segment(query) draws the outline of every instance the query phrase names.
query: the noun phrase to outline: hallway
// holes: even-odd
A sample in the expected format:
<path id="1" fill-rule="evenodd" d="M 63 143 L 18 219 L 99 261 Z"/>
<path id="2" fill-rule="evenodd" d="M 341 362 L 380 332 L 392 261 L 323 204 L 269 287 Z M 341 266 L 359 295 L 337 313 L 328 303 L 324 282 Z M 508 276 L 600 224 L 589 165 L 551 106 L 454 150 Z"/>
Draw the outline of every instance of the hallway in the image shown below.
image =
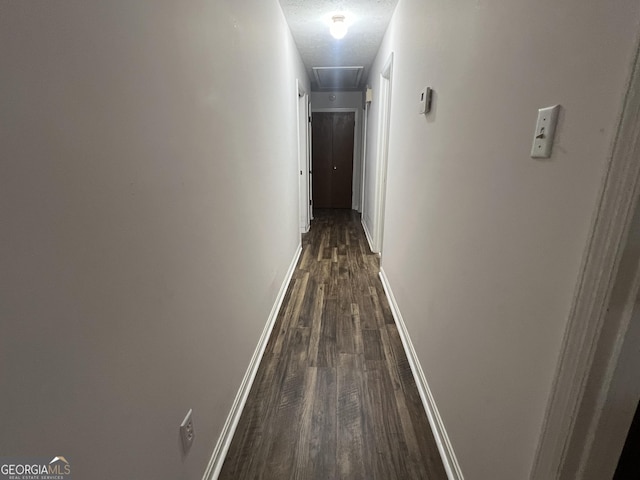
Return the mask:
<path id="1" fill-rule="evenodd" d="M 397 330 L 378 276 L 379 260 L 369 249 L 358 214 L 349 210 L 317 210 L 310 231 L 303 235 L 303 251 L 280 312 L 220 475 L 220 480 L 253 479 L 425 479 L 436 480 L 447 478 Z"/>
<path id="2" fill-rule="evenodd" d="M 441 2 L 434 0 L 350 0 L 343 2 L 231 0 L 164 2 L 0 1 L 0 388 L 3 392 L 0 437 L 0 468 L 36 458 L 45 469 L 55 457 L 66 457 L 77 479 L 191 480 L 244 479 L 443 479 L 445 469 L 450 480 L 611 480 L 640 394 L 635 370 L 616 366 L 630 359 L 638 277 L 631 223 L 640 193 L 640 2 L 595 0 Z M 314 113 L 354 113 L 351 211 L 319 212 L 309 232 L 309 209 L 318 202 L 312 154 Z M 349 31 L 339 40 L 330 30 L 341 23 Z M 617 401 L 618 385 L 627 392 L 624 410 Z M 350 171 L 328 161 L 331 176 Z M 381 263 L 368 248 L 383 250 Z"/>

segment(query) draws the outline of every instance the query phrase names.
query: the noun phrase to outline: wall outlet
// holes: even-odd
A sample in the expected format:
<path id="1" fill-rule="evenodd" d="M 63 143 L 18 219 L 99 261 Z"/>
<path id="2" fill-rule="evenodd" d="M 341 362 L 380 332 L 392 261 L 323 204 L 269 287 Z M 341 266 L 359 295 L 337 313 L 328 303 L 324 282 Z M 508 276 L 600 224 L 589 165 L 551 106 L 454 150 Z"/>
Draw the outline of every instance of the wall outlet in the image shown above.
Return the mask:
<path id="1" fill-rule="evenodd" d="M 183 446 L 183 450 L 185 454 L 189 451 L 194 440 L 195 434 L 193 423 L 192 414 L 192 409 L 190 409 L 187 414 L 180 426 L 180 434 Z"/>

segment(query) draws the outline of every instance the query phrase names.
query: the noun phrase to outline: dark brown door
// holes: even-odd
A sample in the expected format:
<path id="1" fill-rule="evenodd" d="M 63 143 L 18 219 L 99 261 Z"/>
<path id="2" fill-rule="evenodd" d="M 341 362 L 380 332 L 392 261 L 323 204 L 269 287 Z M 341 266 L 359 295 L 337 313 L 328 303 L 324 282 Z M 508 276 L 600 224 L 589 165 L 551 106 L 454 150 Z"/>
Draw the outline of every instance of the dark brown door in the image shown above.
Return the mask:
<path id="1" fill-rule="evenodd" d="M 312 117 L 312 152 L 313 204 L 314 208 L 352 208 L 352 184 L 355 112 L 313 112 Z"/>

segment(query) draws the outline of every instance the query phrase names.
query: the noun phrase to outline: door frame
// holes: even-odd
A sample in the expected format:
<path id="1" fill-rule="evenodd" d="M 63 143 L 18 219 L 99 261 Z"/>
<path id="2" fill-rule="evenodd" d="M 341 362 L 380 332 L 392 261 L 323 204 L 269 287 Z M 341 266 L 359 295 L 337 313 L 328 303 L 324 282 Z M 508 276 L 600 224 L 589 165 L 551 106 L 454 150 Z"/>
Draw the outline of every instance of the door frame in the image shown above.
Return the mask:
<path id="1" fill-rule="evenodd" d="M 307 117 L 307 154 L 308 158 L 307 167 L 307 171 L 308 197 L 305 204 L 309 212 L 309 219 L 313 221 L 313 211 L 312 200 L 313 196 L 312 181 L 312 164 L 313 160 L 312 153 L 312 125 L 311 121 L 312 115 L 312 105 L 310 95 L 307 95 L 307 111 L 306 109 Z"/>
<path id="2" fill-rule="evenodd" d="M 365 100 L 363 111 L 363 118 L 362 141 L 361 143 L 362 147 L 362 152 L 361 156 L 362 160 L 361 165 L 362 165 L 360 183 L 361 187 L 360 196 L 360 208 L 357 210 L 364 216 L 365 194 L 366 157 L 367 151 L 368 123 L 368 116 L 370 103 Z"/>
<path id="3" fill-rule="evenodd" d="M 377 170 L 378 172 L 376 188 L 376 194 L 375 228 L 372 248 L 375 253 L 382 254 L 384 233 L 384 221 L 386 202 L 388 163 L 392 93 L 392 86 L 394 53 L 391 52 L 380 73 L 380 87 L 379 98 L 380 106 L 378 114 Z"/>
<path id="4" fill-rule="evenodd" d="M 299 224 L 301 233 L 305 233 L 309 231 L 311 217 L 312 219 L 310 178 L 311 162 L 310 156 L 309 109 L 309 95 L 302 86 L 300 81 L 296 78 L 297 112 L 297 148 L 299 175 Z"/>
<path id="5" fill-rule="evenodd" d="M 311 108 L 311 115 L 314 113 L 345 113 L 353 112 L 355 121 L 354 126 L 353 168 L 352 166 L 352 195 L 351 208 L 357 210 L 358 210 L 357 200 L 359 199 L 363 186 L 361 183 L 360 174 L 362 167 L 362 158 L 358 158 L 359 148 L 357 134 L 359 130 L 361 121 L 358 113 L 361 109 L 354 107 L 337 107 L 333 108 Z M 356 198 L 356 190 L 354 187 L 357 183 L 359 190 Z M 311 169 L 313 172 L 313 164 Z M 313 197 L 311 197 L 312 201 L 313 204 Z"/>
<path id="6" fill-rule="evenodd" d="M 588 388 L 583 396 L 560 476 L 564 479 L 598 480 L 613 478 L 640 396 L 640 382 L 636 371 L 640 363 L 640 306 L 637 302 L 640 288 L 640 209 L 636 199 L 635 212 L 622 254 L 607 309 L 603 326 L 598 339 L 594 359 L 587 382 L 598 388 Z"/>

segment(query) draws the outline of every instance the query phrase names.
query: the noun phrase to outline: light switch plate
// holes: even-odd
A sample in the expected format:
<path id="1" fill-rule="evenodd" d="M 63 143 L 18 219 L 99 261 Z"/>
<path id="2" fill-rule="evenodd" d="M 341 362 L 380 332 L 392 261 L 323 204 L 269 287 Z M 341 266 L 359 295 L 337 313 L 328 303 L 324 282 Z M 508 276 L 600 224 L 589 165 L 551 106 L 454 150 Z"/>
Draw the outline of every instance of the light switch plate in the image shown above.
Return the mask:
<path id="1" fill-rule="evenodd" d="M 184 454 L 188 453 L 189 449 L 190 449 L 195 437 L 195 433 L 193 424 L 192 413 L 193 413 L 191 408 L 187 414 L 180 426 L 180 434 L 182 442 Z"/>
<path id="2" fill-rule="evenodd" d="M 426 87 L 421 91 L 420 96 L 419 109 L 418 114 L 427 114 L 431 110 L 432 96 L 433 91 L 430 87 Z"/>
<path id="3" fill-rule="evenodd" d="M 556 126 L 560 109 L 560 105 L 553 106 L 539 109 L 538 114 L 531 153 L 531 158 L 548 158 L 551 156 Z"/>

